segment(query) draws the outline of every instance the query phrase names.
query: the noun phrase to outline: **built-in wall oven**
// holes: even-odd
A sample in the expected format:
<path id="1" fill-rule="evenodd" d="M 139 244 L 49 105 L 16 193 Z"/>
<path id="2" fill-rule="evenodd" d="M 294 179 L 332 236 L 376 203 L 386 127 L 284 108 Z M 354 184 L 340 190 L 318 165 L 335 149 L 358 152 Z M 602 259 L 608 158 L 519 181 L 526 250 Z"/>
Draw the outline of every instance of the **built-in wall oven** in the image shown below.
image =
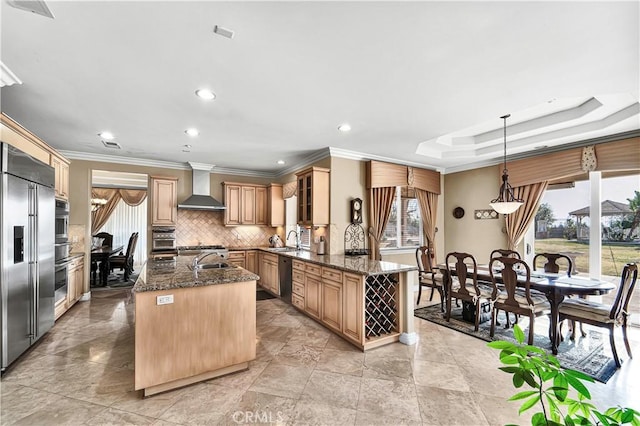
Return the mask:
<path id="1" fill-rule="evenodd" d="M 69 212 L 69 204 L 67 200 L 55 199 L 55 239 L 56 243 L 67 242 L 68 238 Z"/>
<path id="2" fill-rule="evenodd" d="M 175 228 L 161 227 L 154 227 L 152 230 L 152 252 L 175 251 L 176 249 L 176 235 Z"/>

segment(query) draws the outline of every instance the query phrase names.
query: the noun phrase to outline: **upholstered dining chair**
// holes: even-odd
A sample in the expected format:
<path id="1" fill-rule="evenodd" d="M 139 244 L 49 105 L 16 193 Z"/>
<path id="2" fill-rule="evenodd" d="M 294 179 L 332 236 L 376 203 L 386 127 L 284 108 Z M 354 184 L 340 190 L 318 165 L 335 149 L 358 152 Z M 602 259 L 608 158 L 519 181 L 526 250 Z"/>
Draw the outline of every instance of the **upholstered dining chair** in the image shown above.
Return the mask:
<path id="1" fill-rule="evenodd" d="M 528 344 L 532 346 L 534 335 L 534 321 L 537 316 L 545 315 L 550 312 L 550 305 L 546 296 L 542 293 L 531 289 L 530 284 L 531 272 L 529 267 L 523 260 L 511 257 L 497 257 L 490 260 L 489 268 L 493 286 L 493 298 L 494 300 L 491 321 L 490 336 L 493 337 L 494 333 L 498 310 L 502 310 L 529 317 L 529 329 Z M 498 262 L 502 265 L 501 275 L 504 289 L 500 292 L 495 275 L 494 268 Z M 523 271 L 525 280 L 524 285 L 517 283 L 518 275 L 517 270 Z"/>
<path id="2" fill-rule="evenodd" d="M 638 271 L 636 263 L 628 263 L 623 269 L 620 282 L 615 299 L 612 305 L 608 305 L 582 299 L 566 299 L 559 305 L 559 320 L 567 319 L 573 321 L 578 321 L 589 324 L 593 326 L 605 328 L 609 329 L 610 342 L 615 362 L 619 369 L 621 365 L 615 346 L 614 330 L 618 326 L 622 327 L 623 338 L 628 355 L 632 358 L 631 350 L 627 336 L 627 321 L 629 314 L 628 306 L 637 280 Z M 572 332 L 572 340 L 575 336 L 575 326 Z"/>
<path id="3" fill-rule="evenodd" d="M 111 256 L 109 259 L 109 264 L 110 272 L 117 268 L 124 271 L 124 281 L 127 281 L 129 279 L 129 275 L 133 272 L 133 258 L 135 250 L 137 243 L 138 236 L 138 232 L 134 232 L 130 237 L 129 241 L 127 246 L 126 253 L 123 254 L 122 252 L 118 255 Z"/>
<path id="4" fill-rule="evenodd" d="M 434 290 L 437 290 L 440 296 L 441 312 L 444 312 L 444 294 L 443 275 L 440 270 L 432 267 L 432 250 L 426 246 L 421 246 L 416 249 L 416 259 L 419 270 L 418 272 L 419 288 L 417 303 L 418 305 L 420 303 L 422 288 L 425 287 L 431 288 L 430 301 L 433 299 Z"/>
<path id="5" fill-rule="evenodd" d="M 533 263 L 534 270 L 537 269 L 538 261 L 540 259 L 545 261 L 543 268 L 544 272 L 551 273 L 561 273 L 561 266 L 567 267 L 566 274 L 570 277 L 574 269 L 573 262 L 569 256 L 558 253 L 539 253 L 534 256 Z M 582 323 L 580 323 L 580 328 L 581 336 L 586 338 L 586 333 L 584 330 Z M 575 326 L 575 322 L 571 322 L 571 328 L 572 336 L 574 336 L 573 327 Z M 560 324 L 560 336 L 562 336 L 562 321 Z M 581 298 L 586 299 L 586 295 Z M 559 260 L 561 264 L 557 264 Z"/>
<path id="6" fill-rule="evenodd" d="M 109 233 L 105 232 L 100 232 L 92 236 L 94 241 L 98 241 L 102 240 L 99 246 L 103 246 L 112 247 L 113 241 L 113 235 Z M 95 278 L 93 278 L 94 282 L 96 279 L 95 277 L 98 270 L 98 264 L 96 261 L 92 261 L 90 266 L 91 272 L 91 276 Z M 100 247 L 95 247 L 92 243 L 92 249 Z"/>
<path id="7" fill-rule="evenodd" d="M 490 286 L 478 282 L 477 275 L 477 263 L 474 257 L 470 253 L 456 252 L 447 253 L 446 259 L 446 263 L 448 270 L 446 282 L 447 290 L 445 293 L 447 306 L 446 313 L 446 319 L 450 322 L 452 298 L 472 303 L 475 307 L 475 332 L 479 329 L 480 310 L 482 300 L 491 300 L 493 290 Z"/>

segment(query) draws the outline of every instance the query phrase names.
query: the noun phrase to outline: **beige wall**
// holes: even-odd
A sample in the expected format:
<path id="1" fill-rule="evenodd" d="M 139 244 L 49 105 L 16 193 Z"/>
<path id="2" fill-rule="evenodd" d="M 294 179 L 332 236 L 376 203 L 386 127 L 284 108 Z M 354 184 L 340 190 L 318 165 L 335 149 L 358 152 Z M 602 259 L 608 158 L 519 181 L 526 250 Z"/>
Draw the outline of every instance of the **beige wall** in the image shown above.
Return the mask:
<path id="1" fill-rule="evenodd" d="M 507 239 L 504 231 L 505 223 L 504 218 L 480 220 L 474 219 L 474 210 L 489 209 L 489 202 L 498 195 L 498 191 L 500 184 L 499 166 L 492 166 L 474 170 L 444 175 L 444 192 L 445 196 L 444 205 L 444 253 L 456 251 L 467 252 L 473 255 L 479 263 L 485 263 L 489 261 L 490 252 L 497 248 L 507 248 Z M 460 219 L 454 218 L 452 212 L 457 207 L 462 207 L 465 211 L 464 217 Z M 445 257 L 440 257 L 442 262 Z"/>
<path id="2" fill-rule="evenodd" d="M 332 254 L 344 254 L 344 234 L 347 227 L 350 223 L 350 218 L 351 200 L 355 198 L 359 198 L 363 200 L 363 222 L 361 225 L 365 233 L 365 248 L 368 247 L 368 239 L 366 235 L 368 224 L 366 196 L 366 162 L 333 157 L 331 161 L 330 189 L 331 187 L 330 226 L 329 231 L 331 243 L 328 252 Z"/>

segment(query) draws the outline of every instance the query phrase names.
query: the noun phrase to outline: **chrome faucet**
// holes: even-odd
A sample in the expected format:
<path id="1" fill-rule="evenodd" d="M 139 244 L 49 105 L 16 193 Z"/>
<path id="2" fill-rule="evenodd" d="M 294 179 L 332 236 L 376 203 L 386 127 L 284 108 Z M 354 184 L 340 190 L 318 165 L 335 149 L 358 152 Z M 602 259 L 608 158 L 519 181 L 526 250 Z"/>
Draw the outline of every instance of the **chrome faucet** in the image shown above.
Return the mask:
<path id="1" fill-rule="evenodd" d="M 299 250 L 300 248 L 300 239 L 298 231 L 292 230 L 287 234 L 287 236 L 286 240 L 288 241 L 289 238 L 292 232 L 295 236 L 296 250 Z"/>
<path id="2" fill-rule="evenodd" d="M 206 251 L 202 253 L 201 253 L 193 258 L 192 262 L 192 266 L 194 270 L 198 267 L 199 262 L 203 260 L 206 257 L 213 254 L 217 254 L 217 252 L 213 251 Z"/>

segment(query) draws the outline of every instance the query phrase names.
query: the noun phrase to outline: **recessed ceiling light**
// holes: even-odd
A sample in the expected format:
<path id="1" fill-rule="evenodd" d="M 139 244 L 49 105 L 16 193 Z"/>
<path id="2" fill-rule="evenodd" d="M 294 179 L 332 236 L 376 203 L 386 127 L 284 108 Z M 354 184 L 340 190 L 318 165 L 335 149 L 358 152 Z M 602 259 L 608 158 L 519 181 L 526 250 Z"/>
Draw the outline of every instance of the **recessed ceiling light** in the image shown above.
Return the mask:
<path id="1" fill-rule="evenodd" d="M 285 161 L 283 160 L 279 160 L 278 159 L 277 164 L 282 165 L 286 164 L 285 163 Z"/>
<path id="2" fill-rule="evenodd" d="M 190 128 L 186 130 L 185 129 L 185 133 L 189 135 L 190 136 L 194 137 L 199 135 L 199 131 L 197 129 L 193 128 Z"/>
<path id="3" fill-rule="evenodd" d="M 342 132 L 348 132 L 351 130 L 351 126 L 347 123 L 344 123 L 338 126 L 338 130 Z"/>
<path id="4" fill-rule="evenodd" d="M 186 145 L 182 145 L 186 148 L 190 148 L 193 146 L 189 144 L 184 144 Z"/>
<path id="5" fill-rule="evenodd" d="M 102 138 L 106 140 L 110 140 L 114 139 L 114 135 L 111 132 L 105 131 L 98 134 L 98 135 Z"/>
<path id="6" fill-rule="evenodd" d="M 216 98 L 216 97 L 215 93 L 208 89 L 198 89 L 195 93 L 197 94 L 196 95 L 203 99 L 208 100 L 212 100 Z"/>

